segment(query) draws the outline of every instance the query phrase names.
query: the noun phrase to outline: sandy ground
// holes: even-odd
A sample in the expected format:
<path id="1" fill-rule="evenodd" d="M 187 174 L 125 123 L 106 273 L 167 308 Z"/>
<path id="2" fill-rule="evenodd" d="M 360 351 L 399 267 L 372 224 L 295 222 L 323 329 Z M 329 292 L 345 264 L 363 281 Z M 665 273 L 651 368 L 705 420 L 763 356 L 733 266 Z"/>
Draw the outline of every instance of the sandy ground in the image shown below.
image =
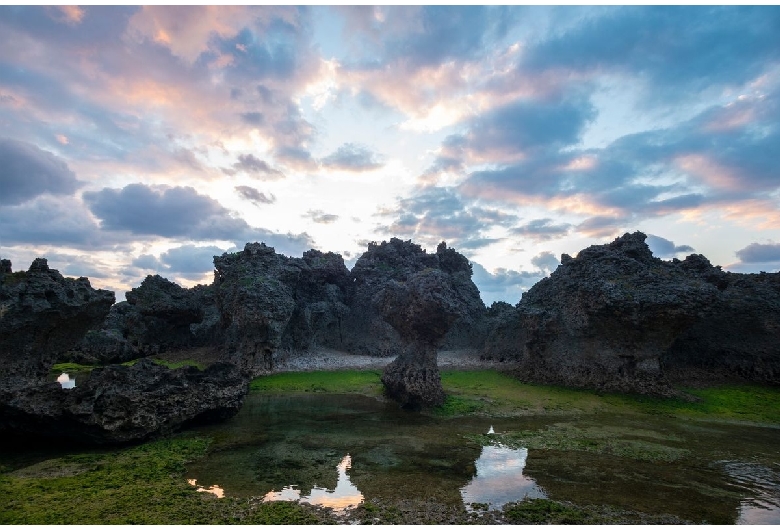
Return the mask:
<path id="1" fill-rule="evenodd" d="M 354 369 L 381 369 L 394 360 L 396 356 L 384 357 L 375 357 L 363 355 L 357 355 L 326 348 L 318 348 L 310 351 L 285 354 L 281 355 L 277 362 L 275 371 L 300 371 Z M 477 351 L 463 349 L 465 350 L 443 350 L 438 353 L 438 366 L 443 369 L 460 368 L 506 368 L 508 364 L 481 360 Z"/>

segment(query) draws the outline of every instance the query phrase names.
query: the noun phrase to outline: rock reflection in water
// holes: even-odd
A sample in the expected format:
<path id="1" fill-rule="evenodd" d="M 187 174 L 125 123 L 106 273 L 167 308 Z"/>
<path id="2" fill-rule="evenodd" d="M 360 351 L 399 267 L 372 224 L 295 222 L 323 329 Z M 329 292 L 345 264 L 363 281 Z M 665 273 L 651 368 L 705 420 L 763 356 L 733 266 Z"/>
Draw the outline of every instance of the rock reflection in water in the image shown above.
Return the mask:
<path id="1" fill-rule="evenodd" d="M 526 464 L 528 453 L 527 448 L 512 449 L 500 446 L 483 446 L 481 454 L 475 463 L 476 467 L 476 474 L 468 484 L 461 489 L 461 496 L 468 510 L 470 503 L 486 503 L 492 508 L 499 508 L 508 503 L 519 501 L 526 497 L 531 498 L 546 498 L 545 494 L 532 478 L 523 475 L 523 470 Z"/>
<path id="2" fill-rule="evenodd" d="M 363 500 L 363 496 L 356 486 L 352 483 L 347 473 L 351 466 L 351 455 L 346 455 L 337 466 L 338 478 L 336 487 L 332 490 L 313 486 L 309 495 L 301 496 L 301 490 L 297 489 L 295 485 L 286 486 L 282 490 L 268 492 L 264 497 L 264 501 L 290 501 L 299 500 L 304 503 L 312 504 L 333 509 L 338 512 L 357 507 Z"/>

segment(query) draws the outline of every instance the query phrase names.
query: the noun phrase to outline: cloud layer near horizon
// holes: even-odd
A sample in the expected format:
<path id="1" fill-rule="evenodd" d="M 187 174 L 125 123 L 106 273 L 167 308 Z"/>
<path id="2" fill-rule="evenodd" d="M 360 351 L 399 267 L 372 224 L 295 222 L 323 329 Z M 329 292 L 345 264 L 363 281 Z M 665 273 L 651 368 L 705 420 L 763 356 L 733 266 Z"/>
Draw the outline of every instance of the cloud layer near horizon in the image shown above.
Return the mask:
<path id="1" fill-rule="evenodd" d="M 655 255 L 667 259 L 695 251 L 733 271 L 777 270 L 780 266 L 780 179 L 774 159 L 780 145 L 780 7 L 744 7 L 496 7 L 492 6 L 310 7 L 193 6 L 102 7 L 2 6 L 0 10 L 0 120 L 6 132 L 0 139 L 0 254 L 22 262 L 36 255 L 53 255 L 66 270 L 91 272 L 98 285 L 124 291 L 155 271 L 186 284 L 209 280 L 209 254 L 261 240 L 295 256 L 312 247 L 341 252 L 350 262 L 365 249 L 364 242 L 399 236 L 433 248 L 442 239 L 475 262 L 475 278 L 487 302 L 501 298 L 515 304 L 521 292 L 553 270 L 559 256 L 634 230 L 644 230 Z"/>

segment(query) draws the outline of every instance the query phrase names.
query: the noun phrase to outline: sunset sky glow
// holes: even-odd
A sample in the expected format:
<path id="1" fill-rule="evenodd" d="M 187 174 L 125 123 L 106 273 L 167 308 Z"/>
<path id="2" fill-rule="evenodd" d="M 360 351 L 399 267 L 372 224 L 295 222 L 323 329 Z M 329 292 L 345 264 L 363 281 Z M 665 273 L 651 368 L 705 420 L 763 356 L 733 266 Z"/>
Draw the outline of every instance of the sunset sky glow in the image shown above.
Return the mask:
<path id="1" fill-rule="evenodd" d="M 641 229 L 656 256 L 669 259 L 699 252 L 727 270 L 738 272 L 778 271 L 780 259 L 780 7 L 575 6 L 215 7 L 0 6 L 0 257 L 12 260 L 14 270 L 25 270 L 38 255 L 67 276 L 88 276 L 94 286 L 115 290 L 120 300 L 148 274 L 160 274 L 185 286 L 212 282 L 212 256 L 242 248 L 247 241 L 261 241 L 295 258 L 310 248 L 341 253 L 349 268 L 372 241 L 407 238 L 432 251 L 441 240 L 470 258 L 483 300 L 517 302 L 522 292 L 555 269 L 562 255 Z"/>

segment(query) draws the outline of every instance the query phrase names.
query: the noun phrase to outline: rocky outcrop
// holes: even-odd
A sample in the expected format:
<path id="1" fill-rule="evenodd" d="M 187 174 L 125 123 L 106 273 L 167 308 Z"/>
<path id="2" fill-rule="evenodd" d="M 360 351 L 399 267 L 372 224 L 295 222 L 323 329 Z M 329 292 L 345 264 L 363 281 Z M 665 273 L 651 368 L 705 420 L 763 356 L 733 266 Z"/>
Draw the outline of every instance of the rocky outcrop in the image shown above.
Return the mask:
<path id="1" fill-rule="evenodd" d="M 436 269 L 448 274 L 447 283 L 454 291 L 461 304 L 461 309 L 456 319 L 457 325 L 450 327 L 450 331 L 441 338 L 442 342 L 447 341 L 449 347 L 477 347 L 483 342 L 474 324 L 484 316 L 485 308 L 477 288 L 471 279 L 472 271 L 468 260 L 453 249 L 447 248 L 445 243 L 440 244 L 435 254 L 429 254 L 418 245 L 395 238 L 386 242 L 369 244 L 367 250 L 357 261 L 350 274 L 349 311 L 343 322 L 343 349 L 352 353 L 381 356 L 398 355 L 404 350 L 404 342 L 396 329 L 385 319 L 376 303 L 375 295 L 389 285 L 405 281 L 413 275 L 427 269 Z"/>
<path id="2" fill-rule="evenodd" d="M 61 354 L 79 341 L 88 329 L 97 325 L 104 319 L 115 299 L 114 292 L 93 289 L 87 278 L 65 278 L 57 271 L 49 268 L 46 259 L 39 258 L 34 260 L 28 271 L 12 273 L 10 261 L 4 259 L 0 272 L 0 363 L 4 369 L 0 381 L 0 388 L 9 390 L 33 384 L 45 378 L 51 366 Z"/>
<path id="3" fill-rule="evenodd" d="M 169 433 L 191 423 L 217 421 L 229 417 L 238 412 L 248 388 L 248 381 L 233 364 L 215 363 L 202 372 L 192 366 L 172 370 L 143 358 L 131 367 L 115 365 L 93 370 L 89 377 L 75 388 L 65 389 L 55 382 L 25 388 L 4 396 L 0 403 L 0 430 L 19 436 L 23 435 L 98 444 L 134 442 Z"/>
<path id="4" fill-rule="evenodd" d="M 352 351 L 371 354 L 398 354 L 397 358 L 385 368 L 382 378 L 387 394 L 405 406 L 415 408 L 420 406 L 440 404 L 444 399 L 437 362 L 437 347 L 455 321 L 471 322 L 485 310 L 471 277 L 471 267 L 465 257 L 441 244 L 435 254 L 429 254 L 418 245 L 393 238 L 388 242 L 370 244 L 368 250 L 357 261 L 351 273 L 353 287 L 350 298 L 350 310 L 345 323 L 345 342 Z"/>
<path id="5" fill-rule="evenodd" d="M 686 383 L 697 382 L 703 383 L 740 380 L 780 385 L 780 273 L 743 274 L 725 273 L 707 263 L 701 263 L 698 272 L 716 283 L 719 291 L 716 302 L 708 307 L 705 314 L 679 335 L 662 357 L 661 362 L 664 373 L 672 380 Z"/>
<path id="6" fill-rule="evenodd" d="M 207 345 L 216 345 L 219 339 L 219 317 L 211 286 L 199 285 L 191 289 L 184 288 L 158 275 L 145 277 L 140 286 L 126 293 L 126 301 L 114 305 L 99 328 L 90 330 L 76 347 L 63 356 L 62 360 L 86 364 L 106 364 L 122 362 L 168 351 Z"/>
<path id="7" fill-rule="evenodd" d="M 723 274 L 719 269 L 711 267 L 703 256 L 693 255 L 682 261 L 667 262 L 654 257 L 645 243 L 645 235 L 637 232 L 623 236 L 608 244 L 588 247 L 572 258 L 564 254 L 559 267 L 550 277 L 542 280 L 525 293 L 514 312 L 503 313 L 486 343 L 482 356 L 492 359 L 505 358 L 520 362 L 519 374 L 523 379 L 613 391 L 664 394 L 672 392 L 662 368 L 662 358 L 680 336 L 696 322 L 701 320 L 720 299 Z"/>
<path id="8" fill-rule="evenodd" d="M 224 254 L 214 258 L 215 270 L 215 298 L 224 335 L 224 359 L 235 363 L 250 373 L 256 374 L 273 368 L 274 359 L 280 348 L 307 349 L 313 344 L 334 345 L 340 344 L 340 326 L 342 317 L 346 312 L 344 289 L 349 282 L 348 272 L 340 255 L 310 250 L 301 258 L 290 258 L 276 253 L 273 248 L 261 243 L 248 243 L 242 252 Z"/>

